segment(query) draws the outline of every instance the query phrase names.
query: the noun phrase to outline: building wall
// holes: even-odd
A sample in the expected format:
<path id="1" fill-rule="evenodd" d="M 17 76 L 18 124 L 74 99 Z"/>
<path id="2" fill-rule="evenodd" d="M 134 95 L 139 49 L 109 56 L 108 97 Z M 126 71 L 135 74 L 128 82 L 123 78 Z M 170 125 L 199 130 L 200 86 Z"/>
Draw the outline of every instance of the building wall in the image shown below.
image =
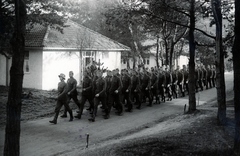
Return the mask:
<path id="1" fill-rule="evenodd" d="M 6 62 L 7 64 L 6 60 L 7 61 L 5 56 L 4 56 L 0 54 L 0 74 L 1 72 L 0 77 L 0 85 L 6 86 L 7 81 L 6 80 L 7 76 L 6 78 L 6 64 L 7 66 Z"/>
<path id="2" fill-rule="evenodd" d="M 59 83 L 59 79 L 58 75 L 61 73 L 65 74 L 66 78 L 66 82 L 69 77 L 69 71 L 73 71 L 74 75 L 74 77 L 78 82 L 78 86 L 79 84 L 79 57 L 78 53 L 72 53 L 72 55 L 67 55 L 70 54 L 66 52 L 50 51 L 44 51 L 43 54 L 42 59 L 43 57 L 43 64 L 42 87 L 43 90 L 48 90 L 57 89 L 58 83 Z"/>
<path id="3" fill-rule="evenodd" d="M 105 68 L 109 68 L 107 69 L 112 70 L 118 68 L 120 71 L 121 69 L 121 52 L 98 52 L 96 59 L 96 60 L 100 59 L 100 62 L 102 62 L 105 64 L 101 65 Z"/>
<path id="4" fill-rule="evenodd" d="M 29 51 L 29 59 L 25 59 L 24 66 L 24 72 L 23 87 L 25 88 L 29 88 L 42 89 L 42 51 L 40 50 L 33 50 Z M 28 62 L 29 71 L 26 71 L 26 63 Z"/>

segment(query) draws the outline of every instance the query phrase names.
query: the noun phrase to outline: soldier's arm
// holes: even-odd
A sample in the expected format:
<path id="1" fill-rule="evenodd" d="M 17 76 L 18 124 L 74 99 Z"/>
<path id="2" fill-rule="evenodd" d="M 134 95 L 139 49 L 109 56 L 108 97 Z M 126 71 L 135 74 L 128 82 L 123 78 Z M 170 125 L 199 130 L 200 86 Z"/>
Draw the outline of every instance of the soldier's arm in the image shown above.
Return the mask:
<path id="1" fill-rule="evenodd" d="M 85 91 L 88 91 L 92 89 L 93 87 L 93 83 L 92 79 L 89 79 L 89 86 L 85 88 L 84 87 Z"/>
<path id="2" fill-rule="evenodd" d="M 119 86 L 117 90 L 119 91 L 117 92 L 120 92 L 123 86 L 122 83 L 122 81 L 119 77 Z"/>
<path id="3" fill-rule="evenodd" d="M 104 86 L 102 91 L 98 93 L 100 95 L 104 92 L 106 91 L 107 85 L 106 79 L 104 79 Z"/>
<path id="4" fill-rule="evenodd" d="M 129 79 L 129 83 L 128 90 L 130 91 L 132 87 L 132 80 L 130 76 Z"/>
<path id="5" fill-rule="evenodd" d="M 71 93 L 75 90 L 76 90 L 77 85 L 77 81 L 75 80 L 74 79 L 73 86 L 73 87 L 71 91 L 68 92 Z"/>

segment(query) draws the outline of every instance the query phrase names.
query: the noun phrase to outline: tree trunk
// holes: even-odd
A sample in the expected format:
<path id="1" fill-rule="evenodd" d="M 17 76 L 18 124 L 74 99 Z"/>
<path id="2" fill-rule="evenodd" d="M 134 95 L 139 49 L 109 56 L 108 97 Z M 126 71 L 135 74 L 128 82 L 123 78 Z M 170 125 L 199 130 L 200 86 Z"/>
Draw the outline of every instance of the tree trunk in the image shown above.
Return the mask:
<path id="1" fill-rule="evenodd" d="M 195 78 L 194 80 L 195 72 L 195 41 L 194 37 L 195 21 L 195 0 L 191 0 L 190 15 L 190 21 L 189 38 L 189 48 L 190 52 L 189 69 L 189 107 L 188 112 L 190 113 L 195 111 L 196 109 L 196 105 L 195 88 Z"/>
<path id="2" fill-rule="evenodd" d="M 169 65 L 169 57 L 168 48 L 168 44 L 167 39 L 164 40 L 165 46 L 165 55 L 166 53 L 165 58 L 165 65 Z"/>
<path id="3" fill-rule="evenodd" d="M 233 48 L 233 59 L 234 77 L 234 99 L 235 117 L 236 122 L 235 129 L 234 148 L 234 154 L 237 156 L 239 156 L 240 154 L 240 82 L 240 60 L 239 62 L 240 54 L 240 46 L 239 42 L 240 38 L 240 2 L 239 0 L 235 0 L 235 38 Z"/>
<path id="4" fill-rule="evenodd" d="M 157 43 L 156 56 L 156 65 L 158 69 L 159 67 L 159 37 L 157 37 Z"/>
<path id="5" fill-rule="evenodd" d="M 138 57 L 140 62 L 140 65 L 144 65 L 142 55 L 141 57 L 141 53 L 138 46 L 135 36 L 133 31 L 132 24 L 129 24 L 129 27 L 128 27 L 132 36 L 134 46 Z"/>
<path id="6" fill-rule="evenodd" d="M 217 92 L 218 110 L 217 119 L 220 124 L 224 124 L 226 121 L 226 97 L 225 86 L 224 67 L 224 57 L 222 41 L 222 23 L 221 4 L 221 0 L 213 0 L 211 1 L 212 5 L 212 9 L 214 17 L 216 24 L 216 84 Z"/>
<path id="7" fill-rule="evenodd" d="M 23 72 L 24 57 L 25 39 L 26 17 L 26 5 L 24 0 L 15 0 L 15 14 L 16 20 L 14 33 L 11 42 L 13 53 L 12 60 L 12 64 L 10 72 L 10 84 L 8 97 L 7 108 L 7 117 L 5 133 L 4 154 L 6 156 L 16 156 L 20 155 L 20 129 L 21 107 L 21 96 L 22 92 Z"/>
<path id="8" fill-rule="evenodd" d="M 174 45 L 173 39 L 171 39 L 170 48 L 170 52 L 169 61 L 170 71 L 174 70 L 172 69 L 173 67 L 173 57 L 174 49 L 175 43 Z"/>

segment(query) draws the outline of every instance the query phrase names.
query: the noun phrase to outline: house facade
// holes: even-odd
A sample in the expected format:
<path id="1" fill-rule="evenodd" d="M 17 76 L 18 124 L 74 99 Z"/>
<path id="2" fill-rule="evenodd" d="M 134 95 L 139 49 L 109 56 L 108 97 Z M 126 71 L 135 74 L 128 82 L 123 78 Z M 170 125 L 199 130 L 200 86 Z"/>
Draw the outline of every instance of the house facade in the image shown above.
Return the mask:
<path id="1" fill-rule="evenodd" d="M 129 48 L 96 32 L 76 23 L 69 20 L 64 28 L 62 33 L 54 29 L 40 25 L 36 25 L 27 33 L 26 38 L 25 56 L 24 65 L 24 71 L 23 88 L 30 88 L 41 89 L 45 90 L 56 89 L 59 80 L 58 75 L 61 73 L 65 74 L 67 79 L 69 71 L 74 71 L 74 76 L 78 82 L 78 86 L 81 82 L 82 78 L 82 74 L 86 67 L 95 61 L 99 63 L 101 68 L 115 69 L 117 68 L 121 69 L 121 53 L 124 51 L 129 51 Z M 9 73 L 11 65 L 11 58 L 7 58 L 0 54 L 0 73 L 4 73 L 0 77 L 0 85 L 7 86 L 10 81 L 10 77 Z"/>

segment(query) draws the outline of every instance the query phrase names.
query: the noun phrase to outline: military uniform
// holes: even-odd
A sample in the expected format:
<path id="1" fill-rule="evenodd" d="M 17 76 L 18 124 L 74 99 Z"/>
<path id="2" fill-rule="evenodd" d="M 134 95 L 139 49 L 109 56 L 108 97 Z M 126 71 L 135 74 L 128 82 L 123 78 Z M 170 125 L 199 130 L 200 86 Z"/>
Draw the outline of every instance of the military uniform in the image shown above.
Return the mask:
<path id="1" fill-rule="evenodd" d="M 151 90 L 152 98 L 154 98 L 155 96 L 156 102 L 154 103 L 158 104 L 156 103 L 160 104 L 160 102 L 158 94 L 158 81 L 157 72 L 156 74 L 153 70 L 151 76 Z"/>
<path id="2" fill-rule="evenodd" d="M 158 84 L 159 94 L 161 97 L 163 102 L 164 101 L 165 103 L 165 93 L 164 89 L 166 81 L 165 75 L 163 71 L 159 71 L 158 76 Z"/>
<path id="3" fill-rule="evenodd" d="M 142 77 L 141 82 L 141 93 L 142 97 L 145 96 L 143 97 L 148 98 L 149 102 L 148 106 L 152 106 L 152 98 L 150 92 L 150 83 L 151 85 L 150 77 L 148 76 L 146 71 L 145 71 Z M 141 107 L 141 105 L 138 106 Z"/>
<path id="4" fill-rule="evenodd" d="M 94 96 L 93 98 L 93 91 L 92 93 L 93 87 L 93 82 L 91 78 L 89 77 L 91 76 L 86 75 L 85 77 L 84 75 L 82 87 L 82 91 L 81 95 L 82 94 L 80 102 L 80 107 L 81 105 L 79 113 L 76 117 L 75 115 L 75 117 L 80 119 L 84 108 L 84 106 L 87 100 L 88 100 L 88 101 L 90 105 L 90 111 L 93 110 L 94 105 L 93 100 Z"/>
<path id="5" fill-rule="evenodd" d="M 132 101 L 135 101 L 135 104 L 139 106 L 136 108 L 140 109 L 141 104 L 140 95 L 140 80 L 138 76 L 135 74 L 137 74 L 134 70 L 134 72 L 131 78 L 131 94 L 130 92 L 132 99 L 131 97 Z"/>
<path id="6" fill-rule="evenodd" d="M 177 70 L 177 84 L 180 91 L 182 95 L 183 98 L 185 95 L 184 90 L 183 92 L 183 88 L 184 76 L 183 71 Z"/>
<path id="7" fill-rule="evenodd" d="M 67 84 L 63 81 L 65 80 L 60 80 L 62 81 L 58 83 L 58 96 L 56 105 L 55 110 L 55 115 L 53 120 L 48 122 L 52 123 L 57 124 L 57 119 L 60 111 L 63 105 L 64 105 L 67 111 L 68 113 L 69 111 L 70 116 L 70 120 L 68 121 L 72 121 L 73 120 L 73 116 L 72 111 L 69 106 L 68 103 L 68 98 L 67 93 L 68 89 L 67 88 Z M 59 77 L 61 77 L 65 79 L 65 75 L 64 74 L 60 74 Z"/>
<path id="8" fill-rule="evenodd" d="M 78 97 L 78 93 L 76 89 L 77 83 L 76 79 L 75 79 L 72 77 L 71 77 L 67 80 L 68 92 L 67 90 L 68 96 L 68 101 L 67 101 L 69 105 L 71 99 L 73 99 L 74 102 L 77 106 L 80 111 L 80 105 L 77 95 Z M 64 112 L 64 114 L 60 117 L 67 117 L 67 111 L 65 107 Z"/>
<path id="9" fill-rule="evenodd" d="M 115 74 L 112 76 L 111 83 L 109 90 L 108 108 L 109 110 L 108 109 L 109 113 L 111 110 L 111 106 L 112 108 L 113 104 L 115 104 L 117 111 L 116 113 L 119 115 L 122 115 L 123 111 L 123 105 L 120 100 L 120 95 L 122 87 L 122 83 L 119 77 Z"/>
<path id="10" fill-rule="evenodd" d="M 172 82 L 171 86 L 172 94 L 175 95 L 175 98 L 179 97 L 177 95 L 176 86 L 177 88 L 177 75 L 176 71 L 173 71 L 171 75 L 172 75 Z"/>
<path id="11" fill-rule="evenodd" d="M 171 102 L 172 98 L 171 88 L 172 80 L 172 76 L 170 72 L 168 71 L 165 72 L 166 79 L 165 88 L 165 92 L 168 97 L 168 101 L 169 99 Z"/>
<path id="12" fill-rule="evenodd" d="M 183 92 L 187 91 L 187 94 L 189 94 L 188 81 L 188 73 L 187 69 L 183 69 L 184 82 L 183 82 L 185 90 Z"/>
<path id="13" fill-rule="evenodd" d="M 127 101 L 126 108 L 127 106 L 127 110 L 125 111 L 131 112 L 133 107 L 132 103 L 130 99 L 131 82 L 131 80 L 130 76 L 126 73 L 124 75 L 123 73 L 122 80 L 122 98 L 123 104 L 126 100 Z M 124 72 L 126 72 L 125 70 Z"/>
<path id="14" fill-rule="evenodd" d="M 212 80 L 211 82 L 212 75 L 212 71 L 209 67 L 205 70 L 207 70 L 207 78 L 206 89 L 212 88 Z"/>
<path id="15" fill-rule="evenodd" d="M 199 73 L 198 85 L 200 88 L 202 92 L 203 90 L 203 70 L 199 68 L 197 69 Z"/>
<path id="16" fill-rule="evenodd" d="M 105 110 L 107 110 L 106 101 L 106 83 L 102 76 L 99 76 L 93 84 L 95 98 L 94 96 L 94 105 L 92 118 L 88 120 L 95 122 L 93 121 L 95 121 L 95 116 L 96 118 L 99 103 L 101 102 L 102 104 L 105 108 Z M 105 112 L 106 114 L 109 112 Z"/>

